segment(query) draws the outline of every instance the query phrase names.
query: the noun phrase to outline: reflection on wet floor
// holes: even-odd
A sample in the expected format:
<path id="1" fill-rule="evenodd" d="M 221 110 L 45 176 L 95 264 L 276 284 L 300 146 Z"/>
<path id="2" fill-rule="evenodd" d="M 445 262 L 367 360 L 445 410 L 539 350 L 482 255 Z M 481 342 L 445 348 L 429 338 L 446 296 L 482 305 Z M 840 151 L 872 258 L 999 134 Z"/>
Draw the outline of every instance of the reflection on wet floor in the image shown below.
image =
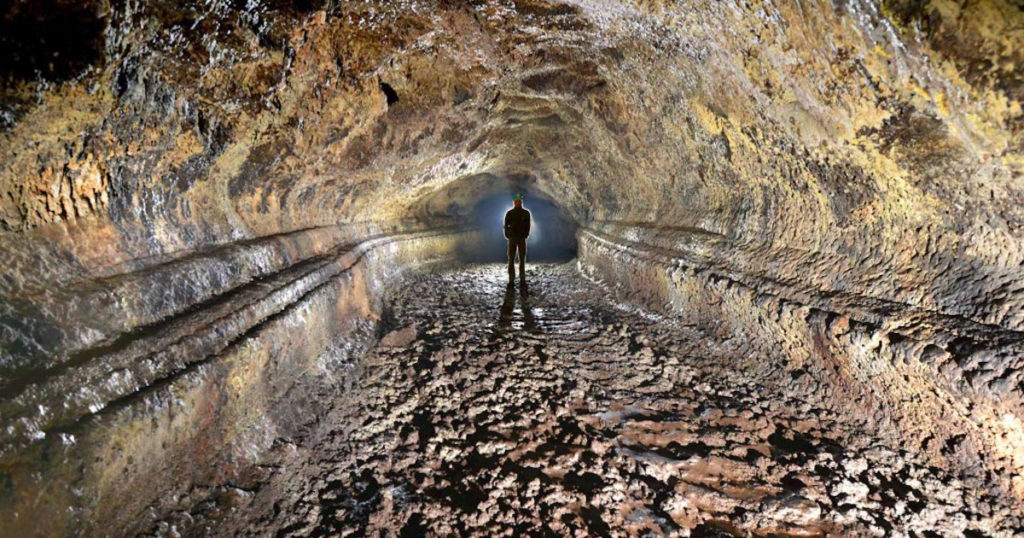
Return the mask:
<path id="1" fill-rule="evenodd" d="M 608 302 L 608 293 L 580 278 L 572 266 L 531 268 L 529 293 L 505 289 L 505 268 L 495 265 L 426 275 L 396 290 L 390 299 L 392 329 L 366 358 L 349 388 L 324 396 L 333 408 L 297 439 L 279 439 L 271 455 L 248 473 L 249 480 L 196 491 L 193 505 L 165 518 L 155 532 L 226 536 L 438 536 L 609 535 L 749 536 L 1012 536 L 1022 523 L 1019 514 L 897 446 L 879 439 L 862 420 L 828 403 L 826 387 L 810 387 L 768 357 L 745 357 L 703 331 Z"/>
<path id="2" fill-rule="evenodd" d="M 499 317 L 498 328 L 505 329 L 533 331 L 538 330 L 533 304 L 528 284 L 524 282 L 520 284 L 518 288 L 511 284 L 507 285 L 505 291 Z"/>

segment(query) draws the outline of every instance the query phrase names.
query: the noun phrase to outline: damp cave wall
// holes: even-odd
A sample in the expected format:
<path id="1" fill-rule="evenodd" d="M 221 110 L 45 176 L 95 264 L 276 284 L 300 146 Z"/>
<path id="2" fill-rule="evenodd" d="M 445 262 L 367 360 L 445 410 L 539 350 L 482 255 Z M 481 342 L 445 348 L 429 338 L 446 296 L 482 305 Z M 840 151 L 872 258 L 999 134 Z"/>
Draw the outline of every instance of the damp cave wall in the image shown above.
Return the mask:
<path id="1" fill-rule="evenodd" d="M 270 450 L 325 413 L 324 404 L 350 381 L 348 375 L 359 368 L 359 358 L 376 340 L 378 323 L 389 284 L 408 272 L 428 270 L 453 258 L 460 242 L 473 242 L 473 232 L 434 230 L 378 237 L 299 260 L 284 269 L 240 284 L 204 304 L 136 333 L 126 345 L 91 351 L 90 361 L 48 373 L 0 405 L 8 422 L 2 456 L 5 487 L 0 497 L 1 536 L 133 535 L 154 531 L 152 506 L 174 506 L 178 496 L 198 485 L 214 483 L 244 485 L 252 478 L 246 473 Z M 310 237 L 275 239 L 276 246 L 301 250 Z"/>
<path id="2" fill-rule="evenodd" d="M 52 459 L 64 428 L 112 405 L 143 419 L 156 411 L 118 391 L 148 385 L 178 369 L 173 361 L 144 366 L 151 374 L 109 389 L 117 360 L 128 360 L 119 346 L 173 325 L 184 335 L 194 335 L 222 310 L 235 312 L 255 286 L 273 278 L 289 285 L 373 242 L 445 232 L 457 223 L 435 200 L 443 192 L 468 205 L 481 193 L 469 186 L 481 176 L 514 177 L 558 203 L 579 227 L 580 269 L 632 300 L 695 323 L 717 323 L 741 350 L 835 387 L 835 400 L 863 410 L 938 464 L 1019 497 L 1024 497 L 1022 407 L 1022 178 L 1024 167 L 1024 17 L 1019 2 L 790 1 L 771 2 L 687 1 L 248 2 L 56 2 L 48 12 L 20 0 L 3 13 L 4 43 L 13 51 L 2 64 L 0 156 L 0 338 L 5 432 L 12 446 L 3 456 L 3 510 L 27 521 L 65 502 L 74 508 L 52 528 L 106 516 L 128 522 L 144 511 L 142 498 L 115 514 L 115 479 L 96 480 L 110 460 L 90 464 L 86 447 Z M 21 469 L 51 469 L 55 482 L 82 488 L 82 498 L 32 504 L 40 489 Z M 202 406 L 185 400 L 184 414 L 245 431 L 254 419 L 235 416 L 221 399 Z M 449 234 L 428 250 L 398 256 L 409 265 L 457 250 L 467 236 Z M 235 345 L 267 352 L 281 338 L 243 333 Z M 246 371 L 237 395 L 257 394 L 275 382 Z M 146 473 L 139 468 L 121 474 L 123 491 L 133 492 Z M 60 389 L 66 381 L 94 394 L 66 403 Z M 329 293 L 323 307 L 345 309 L 357 296 Z M 322 352 L 319 347 L 290 354 L 284 363 L 304 364 Z M 263 315 L 293 316 L 295 302 L 283 301 Z M 186 353 L 186 362 L 206 360 L 215 343 Z M 207 392 L 225 385 L 221 377 L 197 382 Z M 116 450 L 135 461 L 133 444 L 125 441 Z M 315 314 L 296 322 L 299 328 L 326 320 Z M 155 427 L 141 432 L 160 440 L 171 435 Z M 213 449 L 196 449 L 200 459 L 213 458 Z"/>

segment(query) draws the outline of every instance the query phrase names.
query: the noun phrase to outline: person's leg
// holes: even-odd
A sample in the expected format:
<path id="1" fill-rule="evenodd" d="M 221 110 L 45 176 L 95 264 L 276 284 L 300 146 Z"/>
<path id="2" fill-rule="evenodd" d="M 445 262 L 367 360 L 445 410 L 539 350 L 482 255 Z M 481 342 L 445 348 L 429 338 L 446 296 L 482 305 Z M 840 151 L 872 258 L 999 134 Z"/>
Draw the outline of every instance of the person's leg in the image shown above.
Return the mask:
<path id="1" fill-rule="evenodd" d="M 514 283 L 515 275 L 515 271 L 514 267 L 516 252 L 516 241 L 511 239 L 508 242 L 508 253 L 507 251 L 508 262 L 509 284 Z"/>

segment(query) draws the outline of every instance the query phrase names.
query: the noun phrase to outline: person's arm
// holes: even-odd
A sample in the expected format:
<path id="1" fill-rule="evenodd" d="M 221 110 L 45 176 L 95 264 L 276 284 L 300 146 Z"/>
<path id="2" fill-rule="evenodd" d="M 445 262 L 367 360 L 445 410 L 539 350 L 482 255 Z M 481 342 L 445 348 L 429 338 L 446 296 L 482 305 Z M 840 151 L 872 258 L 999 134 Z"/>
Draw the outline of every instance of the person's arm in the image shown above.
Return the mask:
<path id="1" fill-rule="evenodd" d="M 504 225 L 503 230 L 504 236 L 507 240 L 509 238 L 510 222 L 510 217 L 511 213 L 507 211 L 504 220 Z"/>
<path id="2" fill-rule="evenodd" d="M 524 234 L 528 237 L 530 233 L 531 228 L 532 216 L 531 214 L 528 210 L 526 213 L 526 219 L 525 217 L 526 224 L 525 228 L 526 234 Z"/>

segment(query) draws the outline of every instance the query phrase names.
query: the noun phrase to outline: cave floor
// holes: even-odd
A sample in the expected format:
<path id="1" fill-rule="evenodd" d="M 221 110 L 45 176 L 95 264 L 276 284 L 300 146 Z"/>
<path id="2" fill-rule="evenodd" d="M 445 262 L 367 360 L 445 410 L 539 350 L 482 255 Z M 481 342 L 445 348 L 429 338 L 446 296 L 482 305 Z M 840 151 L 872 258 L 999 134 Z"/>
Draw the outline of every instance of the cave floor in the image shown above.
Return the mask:
<path id="1" fill-rule="evenodd" d="M 579 276 L 572 264 L 531 267 L 529 294 L 506 290 L 504 268 L 492 264 L 416 277 L 392 293 L 382 322 L 385 336 L 354 371 L 349 386 L 328 397 L 329 411 L 297 438 L 280 441 L 248 484 L 221 486 L 213 496 L 187 512 L 162 519 L 156 534 L 237 536 L 434 535 L 791 535 L 959 536 L 1011 534 L 1019 519 L 1006 507 L 876 435 L 857 415 L 834 410 L 813 386 L 765 357 L 739 355 L 733 343 L 712 337 L 710 328 L 679 326 L 655 315 L 611 303 L 605 290 Z"/>

